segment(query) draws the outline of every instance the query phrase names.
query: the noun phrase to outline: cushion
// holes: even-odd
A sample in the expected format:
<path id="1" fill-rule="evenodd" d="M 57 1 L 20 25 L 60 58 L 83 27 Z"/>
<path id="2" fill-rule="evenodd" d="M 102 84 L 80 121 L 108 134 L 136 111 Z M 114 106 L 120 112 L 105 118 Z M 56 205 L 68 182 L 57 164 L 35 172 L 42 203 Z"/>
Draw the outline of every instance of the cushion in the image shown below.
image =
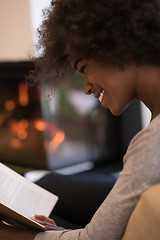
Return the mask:
<path id="1" fill-rule="evenodd" d="M 125 240 L 160 240 L 160 184 L 158 184 L 150 188 L 143 193 L 130 218 L 127 225 L 125 233 L 122 239 Z"/>

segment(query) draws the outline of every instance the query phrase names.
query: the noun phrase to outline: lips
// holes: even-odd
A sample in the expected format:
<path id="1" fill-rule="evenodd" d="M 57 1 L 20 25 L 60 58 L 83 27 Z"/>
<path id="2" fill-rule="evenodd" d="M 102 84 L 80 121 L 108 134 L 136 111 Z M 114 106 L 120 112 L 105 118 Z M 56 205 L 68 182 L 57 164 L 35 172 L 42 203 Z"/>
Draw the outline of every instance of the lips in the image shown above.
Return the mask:
<path id="1" fill-rule="evenodd" d="M 104 89 L 102 89 L 98 97 L 98 98 L 101 103 L 104 95 Z"/>

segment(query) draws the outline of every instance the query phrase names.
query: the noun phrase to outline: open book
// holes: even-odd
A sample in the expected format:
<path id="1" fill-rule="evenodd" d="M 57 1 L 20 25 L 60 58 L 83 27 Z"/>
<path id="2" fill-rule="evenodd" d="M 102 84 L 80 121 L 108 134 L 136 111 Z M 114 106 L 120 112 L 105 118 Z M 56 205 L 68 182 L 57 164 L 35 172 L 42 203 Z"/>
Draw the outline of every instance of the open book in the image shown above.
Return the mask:
<path id="1" fill-rule="evenodd" d="M 45 231 L 44 227 L 40 224 L 31 219 L 35 215 L 33 214 L 38 214 L 42 215 L 49 216 L 57 201 L 59 197 L 40 187 L 26 179 L 22 176 L 1 163 L 0 164 L 0 219 L 10 224 L 23 228 L 32 228 L 41 231 Z"/>

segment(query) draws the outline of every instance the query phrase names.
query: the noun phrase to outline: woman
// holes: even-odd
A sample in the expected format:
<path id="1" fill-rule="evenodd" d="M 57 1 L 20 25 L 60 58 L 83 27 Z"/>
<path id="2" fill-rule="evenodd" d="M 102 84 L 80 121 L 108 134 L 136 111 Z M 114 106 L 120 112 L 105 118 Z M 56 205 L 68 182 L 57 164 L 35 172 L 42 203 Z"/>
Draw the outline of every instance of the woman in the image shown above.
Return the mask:
<path id="1" fill-rule="evenodd" d="M 160 67 L 160 6 L 158 0 L 101 0 L 97 1 L 93 0 L 54 0 L 49 10 L 45 12 L 45 18 L 40 30 L 40 46 L 44 51 L 41 58 L 36 63 L 36 71 L 30 75 L 30 81 L 46 81 L 54 79 L 53 84 L 57 85 L 59 81 L 70 76 L 73 73 L 72 69 L 83 75 L 85 84 L 84 91 L 87 94 L 94 94 L 99 100 L 102 106 L 109 109 L 115 115 L 119 115 L 134 98 L 139 99 L 149 108 L 152 114 L 152 120 L 148 127 L 137 134 L 132 140 L 124 157 L 124 166 L 119 178 L 110 193 L 99 208 L 89 223 L 84 229 L 71 230 L 58 228 L 53 220 L 40 216 L 35 215 L 35 219 L 46 226 L 46 229 L 53 230 L 43 233 L 27 232 L 9 228 L 12 235 L 8 233 L 8 227 L 2 226 L 0 236 L 3 235 L 3 239 L 11 239 L 11 237 L 18 239 L 53 240 L 57 239 L 70 240 L 117 240 L 122 238 L 129 218 L 139 199 L 141 194 L 150 187 L 160 182 L 160 176 L 158 170 L 160 167 L 160 152 L 159 148 L 160 140 Z"/>

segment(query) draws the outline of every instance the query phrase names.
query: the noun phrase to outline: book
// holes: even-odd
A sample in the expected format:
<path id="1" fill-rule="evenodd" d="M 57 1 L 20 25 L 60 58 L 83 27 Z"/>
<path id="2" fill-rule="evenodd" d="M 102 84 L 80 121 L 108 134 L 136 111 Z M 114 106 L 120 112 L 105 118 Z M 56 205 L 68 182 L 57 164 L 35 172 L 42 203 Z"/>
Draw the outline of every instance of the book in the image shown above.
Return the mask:
<path id="1" fill-rule="evenodd" d="M 41 231 L 45 231 L 44 226 L 38 223 L 32 219 L 35 214 L 43 215 L 48 217 L 51 212 L 56 204 L 58 200 L 58 196 L 44 189 L 32 182 L 22 176 L 16 172 L 0 162 L 0 219 L 4 221 L 9 224 L 22 228 L 30 228 Z"/>

